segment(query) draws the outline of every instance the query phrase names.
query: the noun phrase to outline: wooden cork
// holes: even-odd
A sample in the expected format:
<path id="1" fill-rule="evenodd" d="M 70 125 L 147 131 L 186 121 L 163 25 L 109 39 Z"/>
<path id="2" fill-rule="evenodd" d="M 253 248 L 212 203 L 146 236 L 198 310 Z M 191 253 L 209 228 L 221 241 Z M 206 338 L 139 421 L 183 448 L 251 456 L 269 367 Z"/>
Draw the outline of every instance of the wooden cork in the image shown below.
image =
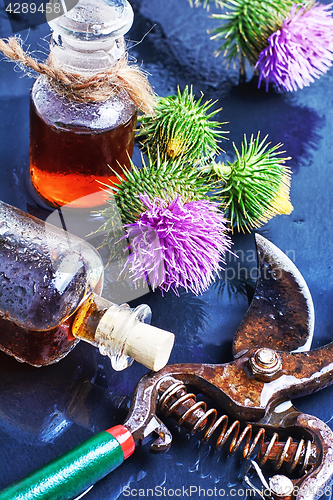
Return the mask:
<path id="1" fill-rule="evenodd" d="M 137 322 L 128 337 L 126 341 L 124 350 L 125 354 L 152 370 L 157 371 L 164 367 L 168 362 L 174 342 L 174 333 L 169 332 L 141 322 Z"/>

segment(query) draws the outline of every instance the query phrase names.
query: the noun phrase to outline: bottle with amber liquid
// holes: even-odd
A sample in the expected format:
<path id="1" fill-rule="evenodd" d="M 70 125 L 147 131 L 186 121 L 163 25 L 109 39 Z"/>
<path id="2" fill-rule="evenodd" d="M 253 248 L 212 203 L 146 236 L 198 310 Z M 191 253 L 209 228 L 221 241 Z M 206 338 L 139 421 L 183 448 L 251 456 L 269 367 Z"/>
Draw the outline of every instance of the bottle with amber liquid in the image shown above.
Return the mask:
<path id="1" fill-rule="evenodd" d="M 120 89 L 116 94 L 100 102 L 89 101 L 81 102 L 58 89 L 55 81 L 42 74 L 34 83 L 31 94 L 30 119 L 30 176 L 34 189 L 46 204 L 56 207 L 75 202 L 77 207 L 100 206 L 106 202 L 106 194 L 101 183 L 109 183 L 117 179 L 113 171 L 121 172 L 120 166 L 129 166 L 129 157 L 132 156 L 137 113 L 137 108 L 124 89 Z M 133 11 L 127 0 L 79 0 L 76 6 L 63 15 L 49 22 L 52 32 L 50 47 L 51 56 L 59 68 L 76 75 L 90 77 L 107 71 L 125 55 L 125 44 L 123 35 L 130 29 L 133 21 Z"/>
<path id="2" fill-rule="evenodd" d="M 151 311 L 148 306 L 142 305 L 133 310 L 127 304 L 117 305 L 99 296 L 103 285 L 103 263 L 98 253 L 92 245 L 76 236 L 27 214 L 0 201 L 0 349 L 13 356 L 18 360 L 36 366 L 48 365 L 58 361 L 68 354 L 80 339 L 84 340 L 98 347 L 101 353 L 110 357 L 114 370 L 121 370 L 129 366 L 134 359 L 151 369 L 158 370 L 167 363 L 175 339 L 173 334 L 149 325 Z"/>

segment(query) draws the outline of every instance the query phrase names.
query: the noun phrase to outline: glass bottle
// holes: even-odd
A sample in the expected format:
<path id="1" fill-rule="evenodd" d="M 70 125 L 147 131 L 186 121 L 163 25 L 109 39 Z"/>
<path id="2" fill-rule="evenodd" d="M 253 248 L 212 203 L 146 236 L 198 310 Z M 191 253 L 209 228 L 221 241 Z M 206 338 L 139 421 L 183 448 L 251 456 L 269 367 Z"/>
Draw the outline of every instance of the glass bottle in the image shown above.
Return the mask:
<path id="1" fill-rule="evenodd" d="M 65 231 L 40 220 L 0 201 L 0 349 L 13 356 L 18 360 L 36 366 L 48 365 L 62 359 L 75 345 L 81 339 L 99 347 L 101 354 L 109 356 L 114 369 L 121 370 L 129 366 L 134 359 L 151 369 L 158 370 L 167 363 L 172 347 L 174 338 L 173 334 L 149 325 L 151 312 L 148 306 L 142 305 L 133 310 L 126 304 L 119 306 L 99 296 L 103 285 L 103 263 L 97 251 L 87 242 Z"/>
<path id="2" fill-rule="evenodd" d="M 101 206 L 106 200 L 106 194 L 98 181 L 108 184 L 117 178 L 112 171 L 121 172 L 119 165 L 129 166 L 129 158 L 132 154 L 134 142 L 134 131 L 136 124 L 137 108 L 124 89 L 103 102 L 79 102 L 59 91 L 50 78 L 42 74 L 34 84 L 31 92 L 30 119 L 30 173 L 32 184 L 40 197 L 50 205 L 57 207 L 76 201 L 77 207 L 85 207 L 88 199 L 89 206 Z M 50 45 L 51 54 L 61 68 L 74 74 L 89 76 L 105 72 L 124 56 L 125 52 L 124 34 L 130 29 L 133 21 L 133 11 L 127 0 L 79 0 L 76 6 L 64 15 L 48 22 L 52 30 Z M 83 197 L 94 194 L 88 198 Z"/>

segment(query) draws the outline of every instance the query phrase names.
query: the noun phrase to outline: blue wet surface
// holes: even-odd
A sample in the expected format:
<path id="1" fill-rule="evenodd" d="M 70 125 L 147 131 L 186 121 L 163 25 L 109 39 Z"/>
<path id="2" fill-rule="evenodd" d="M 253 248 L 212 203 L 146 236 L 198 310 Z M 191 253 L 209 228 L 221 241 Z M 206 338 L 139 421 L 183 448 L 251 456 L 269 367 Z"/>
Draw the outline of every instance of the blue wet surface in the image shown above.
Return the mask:
<path id="1" fill-rule="evenodd" d="M 293 173 L 291 196 L 294 210 L 290 216 L 277 216 L 259 231 L 290 256 L 307 282 L 314 301 L 316 320 L 313 348 L 332 341 L 333 310 L 331 305 L 333 293 L 332 259 L 333 125 L 333 69 L 306 89 L 293 94 L 259 91 L 249 70 L 247 83 L 238 86 L 237 70 L 224 68 L 222 56 L 215 58 L 213 53 L 217 46 L 206 33 L 217 25 L 202 8 L 191 9 L 186 0 L 133 0 L 136 18 L 134 26 L 128 36 L 133 47 L 130 52 L 150 74 L 150 80 L 159 96 L 174 93 L 178 86 L 192 85 L 197 96 L 203 91 L 207 99 L 218 100 L 216 106 L 224 108 L 218 116 L 219 121 L 228 122 L 230 140 L 222 144 L 228 158 L 233 154 L 232 142 L 239 146 L 244 134 L 268 134 L 272 144 L 283 142 Z M 0 352 L 0 488 L 4 487 L 98 431 L 124 421 L 130 395 L 145 369 L 136 364 L 123 373 L 114 373 L 107 361 L 91 347 L 81 343 L 58 365 L 37 369 L 21 364 Z M 199 445 L 197 438 L 189 439 L 186 432 L 180 432 L 170 423 L 174 436 L 173 446 L 166 455 L 150 455 L 147 445 L 140 449 L 119 469 L 96 485 L 86 496 L 86 500 L 111 500 L 126 498 L 173 498 L 177 489 L 183 489 L 181 498 L 187 498 L 185 491 L 195 499 L 200 498 L 198 488 L 215 491 L 225 490 L 225 495 L 241 498 L 243 485 L 238 479 L 242 466 L 238 457 L 227 458 L 225 453 L 212 452 L 210 445 Z M 247 300 L 243 294 L 235 294 L 231 283 L 223 275 L 219 283 L 201 296 L 152 293 L 141 298 L 152 307 L 154 325 L 176 333 L 176 342 L 170 362 L 218 363 L 231 361 L 232 338 L 247 309 Z M 38 207 L 27 191 L 29 136 L 28 110 L 31 79 L 24 77 L 12 64 L 2 60 L 0 64 L 0 199 L 44 218 L 49 214 Z M 300 411 L 315 415 L 332 427 L 333 387 L 294 402 Z M 243 275 L 255 268 L 253 234 L 234 236 L 234 249 L 241 255 L 237 262 L 231 257 L 230 267 Z M 44 25 L 20 34 L 32 50 L 47 51 L 48 27 Z M 0 33 L 3 38 L 13 33 L 0 4 Z M 139 154 L 136 148 L 134 158 L 138 160 Z"/>

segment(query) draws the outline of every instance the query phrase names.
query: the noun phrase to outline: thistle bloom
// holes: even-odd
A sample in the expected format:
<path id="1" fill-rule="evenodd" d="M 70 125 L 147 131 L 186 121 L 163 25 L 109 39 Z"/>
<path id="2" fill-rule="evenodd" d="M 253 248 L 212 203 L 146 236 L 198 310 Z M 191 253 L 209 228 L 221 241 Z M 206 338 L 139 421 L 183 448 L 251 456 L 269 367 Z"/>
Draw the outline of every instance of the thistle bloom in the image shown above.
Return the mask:
<path id="1" fill-rule="evenodd" d="M 231 242 L 229 237 L 225 234 L 226 222 L 223 215 L 218 209 L 218 205 L 207 200 L 197 200 L 185 203 L 179 195 L 172 202 L 156 197 L 151 201 L 147 194 L 140 194 L 139 198 L 147 209 L 136 222 L 125 226 L 130 243 L 129 247 L 130 251 L 126 264 L 133 276 L 135 281 L 146 277 L 154 290 L 157 286 L 163 291 L 173 290 L 177 295 L 177 287 L 183 287 L 197 295 L 207 289 L 221 268 L 220 263 L 225 263 L 224 258 L 225 253 L 230 247 Z"/>
<path id="2" fill-rule="evenodd" d="M 318 78 L 327 71 L 332 64 L 333 58 L 333 20 L 330 10 L 333 4 L 327 5 L 315 4 L 310 8 L 293 4 L 289 17 L 283 21 L 282 28 L 268 37 L 268 47 L 261 52 L 256 67 L 260 71 L 259 86 L 262 80 L 266 80 L 266 91 L 270 82 L 275 83 L 277 87 L 289 91 L 300 89 L 314 82 L 314 78 Z"/>

